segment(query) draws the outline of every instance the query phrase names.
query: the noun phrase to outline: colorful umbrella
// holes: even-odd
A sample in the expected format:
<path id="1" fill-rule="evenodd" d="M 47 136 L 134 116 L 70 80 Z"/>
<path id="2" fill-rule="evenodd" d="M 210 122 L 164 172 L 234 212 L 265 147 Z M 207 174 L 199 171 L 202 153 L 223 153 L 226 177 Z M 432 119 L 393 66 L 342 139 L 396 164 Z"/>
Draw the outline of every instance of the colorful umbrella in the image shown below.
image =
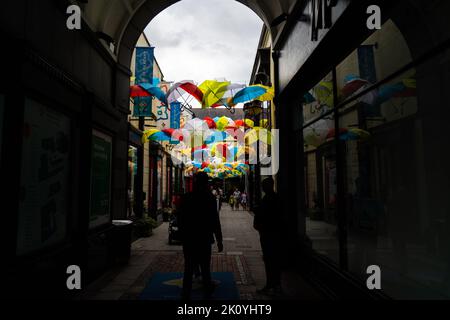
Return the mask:
<path id="1" fill-rule="evenodd" d="M 313 90 L 316 97 L 318 101 L 322 104 L 324 104 L 330 107 L 334 107 L 333 96 L 333 83 L 330 81 L 322 81 L 316 86 L 315 86 Z"/>
<path id="2" fill-rule="evenodd" d="M 316 122 L 308 127 L 304 129 L 303 134 L 305 143 L 312 146 L 317 147 L 324 143 L 331 128 L 332 124 L 330 120 L 321 119 Z"/>
<path id="3" fill-rule="evenodd" d="M 233 98 L 233 102 L 234 104 L 241 103 L 246 103 L 255 100 L 261 96 L 267 93 L 267 89 L 263 87 L 255 85 L 253 85 L 245 88 L 239 91 Z"/>
<path id="4" fill-rule="evenodd" d="M 160 88 L 148 83 L 142 83 L 144 84 L 140 84 L 140 85 L 144 90 L 148 92 L 153 96 L 154 96 L 163 103 L 167 105 L 168 105 L 166 95 Z"/>
<path id="5" fill-rule="evenodd" d="M 341 90 L 342 93 L 344 97 L 347 97 L 353 94 L 365 86 L 370 85 L 370 83 L 366 80 L 360 78 L 354 75 L 347 75 L 344 80 L 344 86 Z"/>
<path id="6" fill-rule="evenodd" d="M 197 87 L 193 81 L 189 80 L 185 80 L 180 82 L 173 84 L 167 93 L 167 101 L 170 103 L 177 101 L 181 98 L 183 98 L 187 104 L 187 102 L 184 98 L 185 95 L 189 95 L 193 97 L 201 103 L 203 99 L 203 94 L 201 90 Z"/>

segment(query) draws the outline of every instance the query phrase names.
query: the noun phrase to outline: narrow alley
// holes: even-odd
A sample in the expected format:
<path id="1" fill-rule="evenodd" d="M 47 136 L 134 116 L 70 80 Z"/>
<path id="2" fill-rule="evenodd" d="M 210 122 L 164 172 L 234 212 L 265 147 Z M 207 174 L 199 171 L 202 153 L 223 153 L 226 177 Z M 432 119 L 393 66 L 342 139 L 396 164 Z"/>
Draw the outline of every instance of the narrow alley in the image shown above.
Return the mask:
<path id="1" fill-rule="evenodd" d="M 270 296 L 257 293 L 257 290 L 263 287 L 265 283 L 264 267 L 258 233 L 253 228 L 253 217 L 250 212 L 242 210 L 232 210 L 228 204 L 223 204 L 220 216 L 223 232 L 224 252 L 219 254 L 214 246 L 211 262 L 211 269 L 214 279 L 214 272 L 231 272 L 234 277 L 235 283 L 239 293 L 239 299 L 244 300 L 293 299 L 316 300 L 322 298 L 319 293 L 298 275 L 294 272 L 283 272 L 283 294 L 279 296 Z M 177 272 L 182 273 L 184 266 L 182 248 L 180 244 L 168 245 L 168 223 L 164 222 L 154 230 L 153 235 L 147 238 L 140 238 L 132 244 L 131 258 L 126 266 L 118 267 L 108 272 L 89 287 L 81 298 L 99 300 L 139 300 L 144 289 L 151 281 L 154 273 L 170 273 Z M 179 299 L 179 296 L 160 297 L 156 300 L 167 300 Z M 181 285 L 178 291 L 181 292 Z"/>

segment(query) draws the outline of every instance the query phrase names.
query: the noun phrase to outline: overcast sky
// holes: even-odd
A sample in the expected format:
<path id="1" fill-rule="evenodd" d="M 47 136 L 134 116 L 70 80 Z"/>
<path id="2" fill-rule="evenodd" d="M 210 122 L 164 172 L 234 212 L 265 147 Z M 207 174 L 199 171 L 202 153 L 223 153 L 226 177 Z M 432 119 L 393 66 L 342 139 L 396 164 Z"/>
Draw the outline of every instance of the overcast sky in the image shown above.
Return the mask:
<path id="1" fill-rule="evenodd" d="M 234 83 L 248 83 L 251 73 L 261 30 L 263 22 L 251 9 L 233 0 L 183 0 L 166 9 L 152 20 L 145 30 L 146 35 L 151 43 L 155 48 L 155 56 L 163 72 L 166 81 L 193 80 L 198 83 L 208 79 L 224 78 Z"/>

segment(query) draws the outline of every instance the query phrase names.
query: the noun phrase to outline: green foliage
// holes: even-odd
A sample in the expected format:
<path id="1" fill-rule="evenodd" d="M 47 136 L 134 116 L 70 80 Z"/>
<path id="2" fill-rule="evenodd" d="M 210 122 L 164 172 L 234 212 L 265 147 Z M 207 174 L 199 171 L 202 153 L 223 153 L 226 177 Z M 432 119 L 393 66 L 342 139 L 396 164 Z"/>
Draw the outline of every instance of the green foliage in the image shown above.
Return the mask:
<path id="1" fill-rule="evenodd" d="M 139 219 L 134 222 L 134 233 L 136 237 L 148 237 L 152 235 L 153 231 L 153 229 L 157 227 L 157 223 L 153 218 L 149 217 L 144 217 L 140 219 Z"/>

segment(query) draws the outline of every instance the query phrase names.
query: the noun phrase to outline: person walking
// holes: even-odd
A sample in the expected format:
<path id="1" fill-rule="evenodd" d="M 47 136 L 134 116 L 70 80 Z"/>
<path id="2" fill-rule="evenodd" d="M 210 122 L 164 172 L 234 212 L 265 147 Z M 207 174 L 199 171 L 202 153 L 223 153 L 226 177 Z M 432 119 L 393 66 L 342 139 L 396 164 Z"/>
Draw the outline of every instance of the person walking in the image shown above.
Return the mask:
<path id="1" fill-rule="evenodd" d="M 240 196 L 241 196 L 240 192 L 238 188 L 236 188 L 233 194 L 234 201 L 233 201 L 235 208 L 235 210 L 239 210 Z"/>
<path id="2" fill-rule="evenodd" d="M 211 260 L 211 247 L 214 242 L 214 236 L 216 240 L 219 253 L 223 251 L 223 247 L 221 227 L 217 206 L 216 198 L 213 196 L 208 188 L 208 175 L 201 171 L 194 176 L 193 192 L 185 194 L 181 201 L 179 219 L 179 229 L 183 246 L 184 260 L 185 264 L 183 281 L 182 298 L 189 301 L 192 289 L 192 277 L 194 271 L 199 264 L 201 272 L 205 298 L 210 298 L 214 290 L 211 274 L 210 266 Z"/>
<path id="3" fill-rule="evenodd" d="M 280 252 L 282 252 L 282 219 L 276 214 L 280 211 L 281 203 L 278 195 L 274 190 L 274 182 L 272 178 L 267 178 L 262 182 L 262 187 L 265 194 L 259 206 L 255 208 L 254 227 L 259 233 L 260 237 L 260 242 L 262 250 L 266 276 L 266 284 L 262 289 L 258 290 L 259 293 L 275 295 L 281 294 L 281 257 Z"/>
<path id="4" fill-rule="evenodd" d="M 241 205 L 243 209 L 243 210 L 247 210 L 247 194 L 244 192 L 242 192 L 241 195 Z"/>

